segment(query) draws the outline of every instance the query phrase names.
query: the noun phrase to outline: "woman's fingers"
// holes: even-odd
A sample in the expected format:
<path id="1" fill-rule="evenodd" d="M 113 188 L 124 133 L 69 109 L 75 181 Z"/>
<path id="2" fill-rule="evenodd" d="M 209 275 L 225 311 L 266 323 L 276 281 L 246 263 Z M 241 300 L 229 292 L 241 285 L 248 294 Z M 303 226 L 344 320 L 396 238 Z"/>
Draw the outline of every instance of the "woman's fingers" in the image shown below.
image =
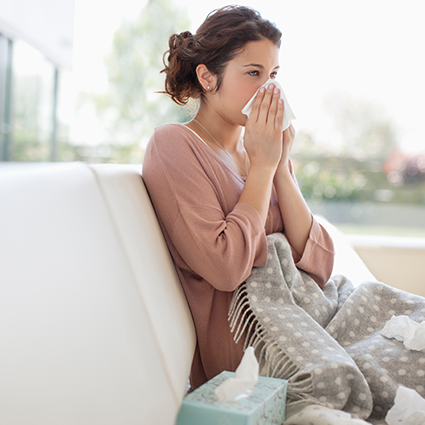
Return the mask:
<path id="1" fill-rule="evenodd" d="M 253 103 L 252 108 L 251 114 L 253 122 L 261 122 L 265 123 L 269 122 L 274 123 L 279 109 L 278 104 L 280 97 L 280 93 L 279 89 L 275 87 L 275 85 L 271 83 L 266 87 L 261 87 L 257 93 L 256 97 Z"/>
<path id="2" fill-rule="evenodd" d="M 283 131 L 283 127 L 284 109 L 284 104 L 283 99 L 280 98 L 280 95 L 279 98 L 277 100 L 277 110 L 275 118 L 275 129 L 281 132 Z"/>
<path id="3" fill-rule="evenodd" d="M 282 131 L 284 107 L 282 99 L 280 97 L 280 90 L 273 84 L 269 84 L 268 88 L 261 88 L 257 95 L 255 104 L 255 113 L 253 106 L 254 117 L 256 117 L 256 122 L 264 123 L 268 123 L 274 126 L 274 129 Z"/>
<path id="4" fill-rule="evenodd" d="M 258 120 L 258 121 L 263 123 L 267 123 L 270 113 L 270 108 L 272 108 L 273 103 L 273 99 L 275 88 L 274 84 L 269 84 L 269 85 L 266 89 L 259 109 Z"/>
<path id="5" fill-rule="evenodd" d="M 265 89 L 264 87 L 260 87 L 260 89 L 259 89 L 252 105 L 252 109 L 251 112 L 250 117 L 253 122 L 256 122 L 258 119 L 259 111 L 264 97 Z"/>
<path id="6" fill-rule="evenodd" d="M 267 121 L 271 123 L 273 126 L 275 125 L 276 117 L 278 109 L 278 103 L 280 95 L 279 94 L 279 89 L 275 88 L 273 88 L 273 94 L 271 99 L 269 108 L 268 112 Z"/>
<path id="7" fill-rule="evenodd" d="M 245 145 L 251 161 L 251 165 L 257 164 L 277 166 L 282 156 L 282 137 L 283 113 L 284 107 L 283 103 L 279 102 L 280 96 L 280 91 L 272 83 L 266 88 L 260 88 L 253 104 L 251 115 L 246 124 L 245 139 Z"/>

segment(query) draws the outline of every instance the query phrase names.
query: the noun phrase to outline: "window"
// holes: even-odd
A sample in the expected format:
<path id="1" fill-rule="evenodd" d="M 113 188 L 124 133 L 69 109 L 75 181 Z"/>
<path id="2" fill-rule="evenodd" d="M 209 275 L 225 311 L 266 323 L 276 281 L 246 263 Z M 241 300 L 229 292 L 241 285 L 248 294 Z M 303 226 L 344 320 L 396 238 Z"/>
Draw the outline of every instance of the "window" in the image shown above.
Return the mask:
<path id="1" fill-rule="evenodd" d="M 22 41 L 16 41 L 14 47 L 12 65 L 11 127 L 11 136 L 10 157 L 11 161 L 47 161 L 52 159 L 53 126 L 54 114 L 55 68 L 45 59 L 41 53 Z"/>
<path id="2" fill-rule="evenodd" d="M 425 237 L 425 131 L 423 126 L 425 87 L 423 80 L 425 66 L 421 53 L 425 30 L 421 20 L 422 1 L 417 0 L 403 4 L 384 0 L 347 2 L 332 0 L 289 1 L 278 4 L 272 0 L 248 3 L 278 25 L 284 32 L 278 77 L 295 112 L 297 134 L 292 157 L 300 187 L 313 212 L 325 216 L 345 232 Z M 103 18 L 93 34 L 93 22 L 98 22 L 98 7 L 76 9 L 75 28 L 74 76 L 86 79 L 72 95 L 69 89 L 72 83 L 63 84 L 65 75 L 29 45 L 0 36 L 0 84 L 7 89 L 0 92 L 0 111 L 2 119 L 2 159 L 35 161 L 46 160 L 80 160 L 94 162 L 140 162 L 148 134 L 142 133 L 154 123 L 149 115 L 163 100 L 153 94 L 155 89 L 136 88 L 135 84 L 143 79 L 156 84 L 162 53 L 167 47 L 167 37 L 171 30 L 195 30 L 209 12 L 221 4 L 176 0 L 151 9 L 153 2 L 101 5 Z M 189 115 L 168 112 L 166 104 L 158 106 L 165 121 L 172 119 L 187 120 Z M 121 81 L 123 86 L 113 86 L 110 97 L 106 90 L 107 82 L 105 62 L 111 71 L 114 82 Z M 154 27 L 149 25 L 157 18 L 137 21 L 138 16 L 160 13 L 162 25 Z M 118 92 L 131 100 L 116 109 Z M 142 66 L 143 74 L 128 65 L 138 62 Z M 144 96 L 146 104 L 141 106 L 134 101 Z M 147 25 L 149 38 L 138 26 Z M 131 45 L 131 31 L 139 38 Z M 119 39 L 112 40 L 115 31 L 121 31 Z M 128 50 L 116 44 L 128 42 Z M 73 111 L 75 98 L 80 108 Z M 111 55 L 114 42 L 117 54 Z M 136 48 L 145 42 L 145 49 Z"/>

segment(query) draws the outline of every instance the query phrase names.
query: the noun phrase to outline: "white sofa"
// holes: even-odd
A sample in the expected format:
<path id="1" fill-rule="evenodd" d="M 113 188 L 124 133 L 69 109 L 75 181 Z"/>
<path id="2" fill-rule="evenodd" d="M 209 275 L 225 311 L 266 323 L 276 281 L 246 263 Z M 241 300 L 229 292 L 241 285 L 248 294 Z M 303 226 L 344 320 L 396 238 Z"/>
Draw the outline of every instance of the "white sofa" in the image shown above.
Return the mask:
<path id="1" fill-rule="evenodd" d="M 128 165 L 89 165 L 77 163 L 42 164 L 38 163 L 2 163 L 0 167 L 0 425 L 7 425 L 156 425 L 173 425 L 184 396 L 195 343 L 195 335 L 190 313 L 140 174 L 141 167 Z M 335 273 L 342 272 L 356 282 L 374 278 L 360 259 L 333 226 L 324 222 L 334 236 L 337 249 Z"/>

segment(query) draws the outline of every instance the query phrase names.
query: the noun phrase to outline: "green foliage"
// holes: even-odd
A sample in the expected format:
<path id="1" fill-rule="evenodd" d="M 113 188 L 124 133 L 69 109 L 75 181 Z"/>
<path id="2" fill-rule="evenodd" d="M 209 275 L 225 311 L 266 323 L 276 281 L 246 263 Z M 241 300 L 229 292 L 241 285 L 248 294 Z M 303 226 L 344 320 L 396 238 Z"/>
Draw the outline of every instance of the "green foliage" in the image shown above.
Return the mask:
<path id="1" fill-rule="evenodd" d="M 367 202 L 374 201 L 379 202 L 404 203 L 421 205 L 425 204 L 425 158 L 405 158 L 397 152 L 397 135 L 395 123 L 387 113 L 384 107 L 374 102 L 345 93 L 334 92 L 328 96 L 326 104 L 329 116 L 333 124 L 330 128 L 329 140 L 319 141 L 315 135 L 300 131 L 296 136 L 292 153 L 294 167 L 300 187 L 306 199 L 319 203 L 323 201 Z"/>
<path id="2" fill-rule="evenodd" d="M 175 32 L 180 32 L 189 28 L 190 24 L 186 10 L 175 5 L 171 0 L 149 0 L 136 19 L 131 21 L 124 21 L 115 34 L 111 51 L 105 59 L 105 65 L 108 77 L 108 91 L 104 94 L 92 96 L 98 114 L 102 119 L 104 127 L 108 136 L 104 139 L 123 145 L 144 144 L 152 133 L 155 127 L 166 122 L 175 121 L 182 121 L 186 118 L 184 108 L 179 107 L 164 95 L 156 92 L 164 90 L 164 77 L 160 72 L 163 67 L 163 55 L 168 48 L 168 37 Z"/>
<path id="3" fill-rule="evenodd" d="M 298 154 L 293 157 L 294 170 L 301 190 L 305 198 L 314 202 L 331 201 L 367 202 L 371 201 L 389 203 L 425 205 L 425 179 L 418 179 L 414 181 L 406 181 L 402 184 L 395 185 L 389 180 L 388 175 L 384 170 L 385 162 L 371 159 L 361 161 L 351 157 L 310 155 L 304 153 L 304 155 Z"/>

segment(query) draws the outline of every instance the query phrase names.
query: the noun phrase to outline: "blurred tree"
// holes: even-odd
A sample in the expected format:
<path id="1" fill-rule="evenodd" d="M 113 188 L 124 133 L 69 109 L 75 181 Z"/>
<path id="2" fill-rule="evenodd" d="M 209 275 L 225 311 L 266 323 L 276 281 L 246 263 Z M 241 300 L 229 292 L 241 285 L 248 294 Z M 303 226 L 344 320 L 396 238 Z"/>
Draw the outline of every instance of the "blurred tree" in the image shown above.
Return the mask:
<path id="1" fill-rule="evenodd" d="M 163 67 L 163 54 L 168 48 L 168 40 L 170 35 L 175 32 L 180 32 L 189 28 L 190 23 L 186 9 L 182 7 L 177 7 L 171 0 L 148 0 L 147 4 L 141 11 L 135 20 L 123 22 L 115 34 L 111 51 L 105 59 L 105 65 L 108 77 L 108 89 L 106 93 L 88 95 L 89 99 L 94 102 L 97 114 L 101 120 L 106 133 L 105 141 L 121 145 L 144 145 L 156 126 L 171 121 L 183 121 L 187 113 L 184 108 L 177 106 L 163 94 L 154 93 L 164 89 L 164 75 L 159 73 Z"/>
<path id="2" fill-rule="evenodd" d="M 50 147 L 50 131 L 51 119 L 48 101 L 51 96 L 51 91 L 48 83 L 50 83 L 49 77 L 38 73 L 16 74 L 13 83 L 12 135 L 11 160 L 16 161 L 40 161 L 49 159 Z"/>
<path id="3" fill-rule="evenodd" d="M 334 127 L 339 138 L 339 142 L 342 156 L 350 156 L 359 160 L 385 160 L 397 147 L 397 131 L 396 124 L 383 106 L 369 100 L 346 93 L 336 91 L 329 94 L 325 100 L 325 106 L 334 122 Z"/>
<path id="4" fill-rule="evenodd" d="M 326 152 L 324 144 L 319 143 L 316 138 L 314 134 L 309 131 L 303 130 L 301 129 L 295 133 L 295 138 L 292 149 L 291 153 L 292 157 L 314 156 L 319 156 L 326 155 Z"/>

